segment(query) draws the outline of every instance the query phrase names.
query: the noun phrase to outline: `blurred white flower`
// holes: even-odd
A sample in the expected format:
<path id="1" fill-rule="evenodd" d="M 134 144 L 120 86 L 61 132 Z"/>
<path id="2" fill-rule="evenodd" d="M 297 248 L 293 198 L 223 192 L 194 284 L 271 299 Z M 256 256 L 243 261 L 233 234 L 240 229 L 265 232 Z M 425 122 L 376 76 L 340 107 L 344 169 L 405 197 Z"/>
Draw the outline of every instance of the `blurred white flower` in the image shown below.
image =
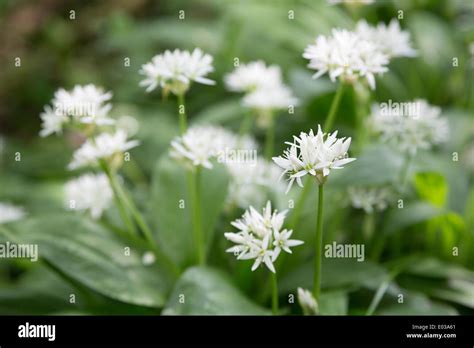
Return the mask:
<path id="1" fill-rule="evenodd" d="M 301 178 L 307 175 L 314 176 L 321 185 L 326 181 L 326 177 L 330 174 L 331 169 L 341 169 L 346 164 L 355 160 L 355 158 L 348 158 L 348 150 L 351 142 L 351 138 L 337 138 L 337 130 L 331 134 L 323 133 L 319 124 L 316 136 L 311 129 L 309 133 L 300 132 L 300 137 L 294 136 L 294 143 L 288 142 L 286 143 L 291 146 L 284 152 L 283 156 L 273 157 L 273 161 L 284 170 L 283 175 L 287 174 L 289 178 L 288 192 L 295 180 L 300 187 L 303 187 Z"/>
<path id="2" fill-rule="evenodd" d="M 39 133 L 41 137 L 45 137 L 50 135 L 54 133 L 58 134 L 62 134 L 63 125 L 68 122 L 68 117 L 64 115 L 55 113 L 51 106 L 47 105 L 44 109 L 44 112 L 39 115 L 42 121 L 41 129 Z"/>
<path id="3" fill-rule="evenodd" d="M 139 123 L 136 118 L 126 115 L 122 115 L 124 116 L 121 116 L 117 119 L 116 124 L 117 129 L 121 129 L 126 132 L 129 137 L 137 134 L 139 130 Z"/>
<path id="4" fill-rule="evenodd" d="M 89 84 L 84 86 L 76 85 L 72 90 L 68 91 L 62 88 L 56 91 L 52 102 L 52 106 L 45 106 L 44 111 L 40 116 L 42 120 L 42 128 L 40 132 L 40 136 L 44 137 L 54 133 L 61 133 L 63 126 L 70 122 L 77 122 L 80 124 L 108 125 L 114 124 L 114 120 L 108 117 L 108 113 L 111 108 L 111 104 L 107 103 L 112 97 L 112 92 L 105 92 L 99 87 Z"/>
<path id="5" fill-rule="evenodd" d="M 106 175 L 104 174 L 97 174 L 97 175 L 88 173 L 68 181 L 65 185 L 66 208 L 83 212 L 88 211 L 93 219 L 97 219 L 100 218 L 105 210 L 110 207 L 113 197 L 113 192 Z"/>
<path id="6" fill-rule="evenodd" d="M 149 251 L 148 251 L 144 253 L 142 257 L 142 264 L 146 266 L 152 265 L 156 260 L 155 254 L 153 252 Z"/>
<path id="7" fill-rule="evenodd" d="M 343 29 L 333 29 L 331 36 L 320 35 L 316 38 L 315 43 L 308 46 L 304 52 L 303 57 L 310 60 L 308 67 L 317 71 L 312 78 L 317 78 L 327 73 L 332 81 L 340 78 L 345 81 L 353 81 L 360 77 L 365 77 L 372 89 L 375 89 L 375 74 L 380 75 L 389 70 L 386 66 L 389 62 L 388 56 L 383 53 L 374 43 L 363 39 L 356 33 Z"/>
<path id="8" fill-rule="evenodd" d="M 111 104 L 107 103 L 112 97 L 112 92 L 104 92 L 103 89 L 92 84 L 89 84 L 84 86 L 76 85 L 71 91 L 67 91 L 64 89 L 59 89 L 55 94 L 52 102 L 54 110 L 57 114 L 74 117 L 81 123 L 92 124 L 90 123 L 101 125 L 114 123 L 113 119 L 106 117 L 111 108 Z"/>
<path id="9" fill-rule="evenodd" d="M 267 67 L 263 61 L 257 61 L 246 64 L 242 64 L 231 73 L 225 76 L 225 81 L 229 90 L 237 92 L 245 92 L 242 102 L 244 106 L 259 111 L 258 120 L 259 125 L 265 128 L 270 123 L 272 115 L 271 112 L 277 110 L 286 109 L 290 106 L 296 106 L 299 100 L 294 96 L 292 92 L 283 82 L 281 71 L 279 67 L 275 65 Z"/>
<path id="10" fill-rule="evenodd" d="M 284 192 L 284 188 L 278 179 L 280 175 L 280 169 L 274 164 L 262 158 L 257 158 L 256 162 L 231 162 L 225 163 L 231 178 L 227 200 L 227 205 L 236 205 L 241 208 L 245 208 L 251 205 L 255 206 L 259 206 L 263 204 L 268 192 Z"/>
<path id="11" fill-rule="evenodd" d="M 243 101 L 243 105 L 250 108 L 262 110 L 273 110 L 286 109 L 290 106 L 298 106 L 298 99 L 294 97 L 291 90 L 287 87 L 283 85 L 278 85 L 271 87 L 265 87 L 259 88 L 252 92 L 244 96 Z"/>
<path id="12" fill-rule="evenodd" d="M 225 250 L 235 254 L 239 260 L 255 259 L 252 269 L 253 272 L 260 264 L 264 263 L 271 272 L 275 273 L 276 271 L 273 264 L 276 260 L 281 250 L 291 253 L 290 247 L 303 244 L 302 241 L 288 239 L 293 231 L 281 230 L 286 216 L 287 211 L 279 212 L 276 210 L 272 212 L 271 204 L 269 200 L 265 207 L 262 214 L 255 210 L 252 206 L 243 214 L 242 218 L 236 220 L 230 223 L 240 231 L 236 233 L 227 232 L 224 237 L 237 245 Z"/>
<path id="13" fill-rule="evenodd" d="M 2 202 L 0 202 L 0 224 L 7 223 L 19 220 L 25 217 L 27 215 L 26 214 L 25 210 L 21 207 L 16 206 L 8 203 Z"/>
<path id="14" fill-rule="evenodd" d="M 318 314 L 318 305 L 316 299 L 315 299 L 310 291 L 299 287 L 297 289 L 297 293 L 298 301 L 305 315 L 314 315 Z"/>
<path id="15" fill-rule="evenodd" d="M 201 49 L 195 48 L 193 52 L 177 50 L 171 51 L 167 50 L 162 54 L 154 56 L 150 62 L 142 66 L 140 73 L 145 75 L 145 79 L 140 82 L 140 86 L 145 86 L 148 93 L 158 87 L 162 87 L 165 93 L 169 91 L 176 95 L 180 95 L 186 92 L 193 81 L 203 84 L 214 86 L 215 82 L 205 77 L 206 75 L 214 70 L 212 63 L 213 59 L 211 55 L 203 53 Z"/>
<path id="16" fill-rule="evenodd" d="M 225 84 L 230 91 L 239 92 L 250 92 L 262 88 L 267 88 L 283 84 L 282 83 L 282 79 L 280 67 L 273 65 L 267 67 L 263 61 L 256 61 L 245 64 L 241 64 L 231 73 L 227 74 L 224 78 Z"/>
<path id="17" fill-rule="evenodd" d="M 348 193 L 350 201 L 353 207 L 359 209 L 363 209 L 367 214 L 371 214 L 375 211 L 381 211 L 385 210 L 388 206 L 392 197 L 392 193 L 390 189 L 386 187 L 348 187 Z"/>
<path id="18" fill-rule="evenodd" d="M 219 126 L 205 125 L 197 125 L 188 129 L 184 135 L 175 138 L 171 143 L 171 147 L 170 156 L 184 163 L 185 165 L 193 167 L 200 166 L 209 169 L 214 168 L 210 160 L 217 158 L 228 149 L 236 149 L 239 145 L 244 146 L 249 141 L 244 141 L 240 144 L 237 136 L 233 133 Z"/>
<path id="19" fill-rule="evenodd" d="M 429 105 L 425 100 L 418 99 L 410 103 L 417 106 L 413 112 L 405 108 L 399 108 L 392 110 L 387 110 L 383 109 L 375 103 L 372 108 L 372 113 L 369 120 L 369 124 L 374 131 L 381 134 L 382 140 L 392 143 L 404 152 L 407 152 L 413 155 L 420 149 L 428 150 L 433 146 L 447 141 L 449 136 L 449 126 L 446 118 L 441 117 L 441 108 Z"/>
<path id="20" fill-rule="evenodd" d="M 384 23 L 380 23 L 375 27 L 369 25 L 365 20 L 361 20 L 357 23 L 356 32 L 362 39 L 373 42 L 378 48 L 380 50 L 390 58 L 395 57 L 415 57 L 418 53 L 411 47 L 410 38 L 410 33 L 406 31 L 401 30 L 399 22 L 395 19 L 392 19 L 388 26 Z"/>
<path id="21" fill-rule="evenodd" d="M 122 155 L 125 151 L 129 150 L 139 145 L 139 141 L 135 140 L 127 140 L 127 135 L 124 131 L 119 129 L 114 134 L 106 133 L 101 133 L 95 138 L 86 140 L 79 149 L 74 152 L 72 161 L 68 167 L 71 170 L 90 165 L 96 165 L 99 159 L 111 159 L 115 155 Z"/>

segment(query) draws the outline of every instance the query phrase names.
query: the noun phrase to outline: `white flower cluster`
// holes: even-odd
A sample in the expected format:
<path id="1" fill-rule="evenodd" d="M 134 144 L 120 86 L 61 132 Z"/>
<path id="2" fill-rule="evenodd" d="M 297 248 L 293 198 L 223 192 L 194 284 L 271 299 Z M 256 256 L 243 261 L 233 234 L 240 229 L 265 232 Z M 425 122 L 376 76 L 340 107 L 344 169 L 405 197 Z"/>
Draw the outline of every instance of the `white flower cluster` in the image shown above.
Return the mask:
<path id="1" fill-rule="evenodd" d="M 318 305 L 316 300 L 313 296 L 311 292 L 309 290 L 298 287 L 297 289 L 297 293 L 298 301 L 303 311 L 304 315 L 314 315 L 318 314 Z"/>
<path id="2" fill-rule="evenodd" d="M 25 217 L 26 213 L 24 209 L 20 207 L 8 203 L 2 202 L 0 202 L 0 224 L 7 223 L 19 220 Z"/>
<path id="3" fill-rule="evenodd" d="M 337 130 L 331 134 L 323 133 L 319 124 L 316 136 L 311 129 L 309 133 L 301 132 L 300 137 L 294 136 L 294 143 L 286 142 L 290 147 L 284 151 L 284 156 L 273 157 L 273 161 L 284 170 L 283 175 L 287 174 L 289 178 L 288 192 L 295 180 L 300 187 L 303 187 L 301 178 L 307 175 L 314 176 L 320 184 L 323 184 L 332 169 L 341 169 L 346 164 L 356 160 L 348 157 L 348 150 L 351 142 L 351 138 L 337 138 Z"/>
<path id="4" fill-rule="evenodd" d="M 181 136 L 175 138 L 171 143 L 171 149 L 170 156 L 182 162 L 190 168 L 200 166 L 209 169 L 213 168 L 212 159 L 215 159 L 225 153 L 226 150 L 245 149 L 256 149 L 257 146 L 254 141 L 249 138 L 240 139 L 238 136 L 222 127 L 209 125 L 198 125 L 190 128 Z"/>
<path id="5" fill-rule="evenodd" d="M 365 20 L 361 20 L 357 23 L 356 32 L 360 37 L 376 44 L 379 50 L 385 54 L 390 58 L 397 57 L 414 57 L 418 54 L 411 46 L 410 37 L 410 33 L 401 30 L 398 20 L 392 19 L 388 26 L 384 23 L 380 23 L 375 27 L 369 25 Z"/>
<path id="6" fill-rule="evenodd" d="M 99 159 L 104 159 L 113 160 L 117 157 L 120 161 L 123 153 L 124 152 L 139 145 L 139 141 L 135 140 L 127 140 L 127 135 L 124 130 L 119 129 L 114 134 L 106 133 L 102 133 L 94 138 L 88 139 L 83 143 L 81 147 L 74 152 L 72 161 L 68 167 L 70 170 L 90 165 L 97 165 Z"/>
<path id="7" fill-rule="evenodd" d="M 413 114 L 403 109 L 398 112 L 383 111 L 377 104 L 373 105 L 369 122 L 373 130 L 381 134 L 382 140 L 392 143 L 404 152 L 414 154 L 421 149 L 428 150 L 433 146 L 447 141 L 449 134 L 449 129 L 447 120 L 441 116 L 441 108 L 429 105 L 425 100 L 418 99 L 410 103 L 417 105 L 416 112 Z"/>
<path id="8" fill-rule="evenodd" d="M 52 101 L 52 106 L 45 106 L 44 111 L 40 116 L 42 121 L 42 128 L 40 132 L 40 136 L 45 137 L 54 133 L 58 134 L 62 132 L 64 125 L 75 122 L 79 124 L 110 125 L 115 121 L 107 116 L 111 108 L 111 104 L 107 103 L 112 97 L 112 92 L 105 92 L 100 88 L 90 84 L 83 86 L 77 85 L 70 91 L 61 88 L 56 92 Z"/>
<path id="9" fill-rule="evenodd" d="M 231 181 L 229 187 L 229 191 L 227 199 L 227 204 L 231 206 L 235 205 L 241 208 L 246 208 L 251 205 L 256 206 L 262 205 L 265 201 L 267 192 L 273 193 L 284 192 L 284 188 L 278 179 L 281 171 L 276 165 L 262 158 L 258 158 L 254 163 L 246 161 L 240 163 L 239 161 L 226 163 L 226 166 L 230 175 Z"/>
<path id="10" fill-rule="evenodd" d="M 235 254 L 238 260 L 242 260 L 255 259 L 252 268 L 253 272 L 260 264 L 264 263 L 271 272 L 276 273 L 273 262 L 275 262 L 282 250 L 288 253 L 292 253 L 290 248 L 304 243 L 302 241 L 290 239 L 293 230 L 282 229 L 287 211 L 282 212 L 272 211 L 271 203 L 268 201 L 262 215 L 251 206 L 244 214 L 241 219 L 234 220 L 231 224 L 240 231 L 236 233 L 225 233 L 225 237 L 236 245 L 225 251 Z"/>
<path id="11" fill-rule="evenodd" d="M 393 194 L 389 188 L 385 187 L 348 187 L 348 195 L 351 203 L 354 208 L 359 209 L 363 209 L 367 214 L 371 214 L 375 211 L 381 211 L 385 210 L 388 206 L 392 198 Z"/>
<path id="12" fill-rule="evenodd" d="M 256 61 L 246 64 L 242 64 L 231 73 L 226 75 L 224 79 L 227 87 L 230 91 L 246 93 L 243 99 L 243 104 L 247 107 L 260 110 L 276 110 L 285 109 L 292 105 L 295 106 L 298 104 L 298 100 L 293 96 L 292 92 L 283 82 L 281 70 L 277 65 L 268 66 L 262 61 Z"/>
<path id="13" fill-rule="evenodd" d="M 316 38 L 315 43 L 310 45 L 305 49 L 303 57 L 310 61 L 308 67 L 317 71 L 312 78 L 317 78 L 327 73 L 333 82 L 338 78 L 350 82 L 365 77 L 370 87 L 375 90 L 375 75 L 381 75 L 387 71 L 390 58 L 402 56 L 412 57 L 417 54 L 411 47 L 409 33 L 401 30 L 398 21 L 394 20 L 387 26 L 382 23 L 375 27 L 371 27 L 364 21 L 359 22 L 355 31 L 350 31 L 343 29 L 333 29 L 330 36 L 320 35 Z"/>
<path id="14" fill-rule="evenodd" d="M 105 210 L 110 207 L 113 197 L 113 191 L 105 174 L 97 174 L 97 175 L 88 173 L 69 181 L 65 185 L 65 189 L 66 207 L 72 210 L 83 211 L 88 211 L 93 219 L 97 219 L 100 218 Z"/>
<path id="15" fill-rule="evenodd" d="M 176 95 L 183 95 L 188 89 L 193 81 L 203 84 L 214 86 L 215 82 L 205 77 L 206 75 L 214 70 L 212 65 L 213 57 L 208 54 L 204 54 L 201 49 L 195 48 L 193 52 L 177 50 L 172 51 L 166 50 L 165 53 L 154 56 L 150 62 L 142 66 L 140 73 L 145 75 L 145 79 L 140 82 L 140 86 L 146 87 L 146 91 L 150 92 L 157 88 L 158 86 L 162 88 L 165 94 L 170 91 Z"/>

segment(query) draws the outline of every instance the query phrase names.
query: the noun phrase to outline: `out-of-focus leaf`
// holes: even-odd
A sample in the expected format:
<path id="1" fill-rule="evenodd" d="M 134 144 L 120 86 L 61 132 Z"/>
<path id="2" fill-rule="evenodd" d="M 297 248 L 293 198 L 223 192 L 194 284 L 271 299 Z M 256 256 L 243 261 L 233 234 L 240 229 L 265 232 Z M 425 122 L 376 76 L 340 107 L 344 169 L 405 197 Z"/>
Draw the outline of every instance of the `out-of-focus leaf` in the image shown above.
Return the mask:
<path id="1" fill-rule="evenodd" d="M 447 185 L 445 180 L 443 176 L 437 173 L 428 172 L 426 173 L 417 173 L 414 179 L 415 187 L 420 197 L 438 207 L 442 207 L 445 205 L 447 193 Z"/>
<path id="2" fill-rule="evenodd" d="M 386 279 L 387 275 L 385 269 L 369 261 L 358 262 L 354 259 L 333 259 L 323 258 L 323 263 L 322 268 L 323 272 L 321 281 L 323 289 L 353 288 L 364 287 L 371 289 L 376 289 L 382 281 Z M 313 270 L 313 262 L 305 264 L 294 270 L 281 279 L 279 285 L 281 292 L 291 292 L 297 287 L 312 288 Z"/>
<path id="3" fill-rule="evenodd" d="M 436 207 L 428 203 L 421 201 L 406 203 L 403 208 L 396 208 L 392 209 L 384 224 L 385 228 L 385 233 L 389 234 L 400 230 L 407 227 L 421 222 L 426 221 L 432 218 L 443 214 L 443 210 Z"/>
<path id="4" fill-rule="evenodd" d="M 346 292 L 342 291 L 333 291 L 329 292 L 322 292 L 319 305 L 320 315 L 347 315 L 348 307 L 348 296 Z"/>
<path id="5" fill-rule="evenodd" d="M 379 185 L 396 182 L 399 178 L 403 160 L 403 156 L 387 146 L 383 145 L 370 146 L 353 162 L 349 164 L 342 170 L 333 170 L 327 184 L 344 186 L 351 185 L 366 186 L 375 185 Z"/>
<path id="6" fill-rule="evenodd" d="M 123 302 L 150 307 L 161 307 L 164 302 L 166 293 L 171 285 L 172 280 L 156 265 L 144 266 L 141 261 L 141 251 L 133 249 L 129 244 L 118 239 L 99 225 L 76 215 L 66 214 L 59 215 L 55 214 L 25 220 L 12 225 L 13 233 L 2 238 L 12 238 L 15 243 L 30 244 L 37 244 L 39 257 L 43 258 L 76 281 L 101 294 Z M 130 255 L 126 255 L 125 247 L 130 247 Z"/>
<path id="7" fill-rule="evenodd" d="M 375 313 L 377 315 L 456 315 L 458 314 L 456 309 L 448 305 L 431 301 L 428 297 L 420 293 L 412 292 L 403 292 L 403 302 L 399 304 L 398 298 L 394 298 L 392 305 L 380 307 Z"/>
<path id="8" fill-rule="evenodd" d="M 269 314 L 268 311 L 251 302 L 232 285 L 230 279 L 225 275 L 219 271 L 210 268 L 194 267 L 185 272 L 177 282 L 162 313 L 164 315 L 262 315 Z"/>

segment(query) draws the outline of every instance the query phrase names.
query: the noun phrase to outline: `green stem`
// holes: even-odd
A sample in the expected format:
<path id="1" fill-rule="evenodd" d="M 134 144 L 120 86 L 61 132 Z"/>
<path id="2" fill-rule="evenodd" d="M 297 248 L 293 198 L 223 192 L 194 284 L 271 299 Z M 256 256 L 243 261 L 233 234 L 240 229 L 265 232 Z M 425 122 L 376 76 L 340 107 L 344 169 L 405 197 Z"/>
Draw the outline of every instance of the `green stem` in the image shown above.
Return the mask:
<path id="1" fill-rule="evenodd" d="M 188 172 L 188 184 L 190 193 L 192 209 L 192 220 L 194 239 L 196 244 L 197 252 L 197 263 L 201 265 L 205 265 L 205 250 L 202 229 L 201 202 L 200 175 L 201 169 L 200 166 L 196 167 L 194 172 Z"/>
<path id="2" fill-rule="evenodd" d="M 184 98 L 184 94 L 178 94 L 177 99 L 178 97 L 178 104 L 179 122 L 180 132 L 182 136 L 186 131 L 187 129 L 187 119 L 185 102 Z"/>
<path id="3" fill-rule="evenodd" d="M 129 232 L 131 236 L 135 236 L 137 233 L 135 226 L 128 213 L 125 204 L 122 200 L 120 196 L 119 189 L 120 186 L 117 180 L 115 174 L 114 176 L 109 167 L 105 161 L 99 161 L 100 165 L 102 169 L 105 173 L 108 178 L 109 182 L 114 194 L 114 200 L 119 210 L 121 217 Z"/>
<path id="4" fill-rule="evenodd" d="M 322 228 L 323 218 L 323 198 L 324 194 L 323 189 L 323 185 L 320 183 L 318 193 L 318 199 L 317 222 L 316 232 L 315 247 L 315 251 L 314 274 L 314 282 L 313 293 L 315 298 L 319 303 L 321 283 L 322 259 L 322 254 L 323 232 Z"/>
<path id="5" fill-rule="evenodd" d="M 245 135 L 248 134 L 253 122 L 253 116 L 251 112 L 249 111 L 248 110 L 245 114 L 240 126 L 239 133 L 239 138 L 241 138 Z"/>
<path id="6" fill-rule="evenodd" d="M 409 153 L 408 152 L 405 156 L 404 162 L 400 173 L 400 188 L 402 193 L 404 193 L 407 180 L 411 163 L 414 156 Z"/>
<path id="7" fill-rule="evenodd" d="M 375 218 L 374 213 L 369 213 L 371 214 L 366 213 L 364 216 L 363 223 L 363 235 L 365 239 L 367 242 L 371 242 L 373 237 L 375 225 Z"/>
<path id="8" fill-rule="evenodd" d="M 340 103 L 344 88 L 344 83 L 340 82 L 334 98 L 332 101 L 328 115 L 324 124 L 324 132 L 330 132 L 331 129 L 335 120 L 335 117 L 337 113 Z"/>
<path id="9" fill-rule="evenodd" d="M 272 311 L 273 315 L 277 315 L 278 313 L 279 304 L 278 303 L 278 292 L 277 277 L 276 273 L 271 272 L 272 284 Z"/>
<path id="10" fill-rule="evenodd" d="M 270 161 L 273 153 L 275 130 L 273 115 L 271 115 L 269 119 L 269 123 L 267 129 L 266 128 L 265 149 L 265 158 Z"/>

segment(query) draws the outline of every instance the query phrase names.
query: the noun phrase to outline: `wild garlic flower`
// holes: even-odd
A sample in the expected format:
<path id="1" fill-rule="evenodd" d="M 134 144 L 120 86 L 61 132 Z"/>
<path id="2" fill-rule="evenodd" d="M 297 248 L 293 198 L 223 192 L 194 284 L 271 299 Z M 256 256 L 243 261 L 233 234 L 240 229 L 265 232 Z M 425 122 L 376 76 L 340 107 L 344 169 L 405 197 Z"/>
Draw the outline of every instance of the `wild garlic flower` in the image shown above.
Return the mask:
<path id="1" fill-rule="evenodd" d="M 140 82 L 140 86 L 146 87 L 146 92 L 150 92 L 159 87 L 163 88 L 164 95 L 171 91 L 174 95 L 182 95 L 188 90 L 192 82 L 195 82 L 208 85 L 214 85 L 215 82 L 205 77 L 209 73 L 215 70 L 212 65 L 213 58 L 211 55 L 203 53 L 201 49 L 195 48 L 192 52 L 176 49 L 173 51 L 166 50 L 163 54 L 155 55 L 150 62 L 142 66 L 140 73 L 145 75 L 145 79 Z"/>
<path id="2" fill-rule="evenodd" d="M 124 116 L 121 116 L 117 119 L 116 124 L 117 129 L 122 129 L 129 136 L 133 136 L 137 134 L 139 130 L 140 126 L 139 123 L 136 118 L 126 115 L 122 115 Z"/>
<path id="3" fill-rule="evenodd" d="M 242 260 L 255 259 L 252 268 L 252 272 L 256 269 L 263 263 L 271 272 L 276 273 L 274 263 L 282 250 L 291 254 L 291 247 L 303 244 L 303 241 L 295 240 L 290 239 L 292 232 L 291 230 L 282 229 L 287 211 L 279 212 L 276 210 L 272 212 L 271 204 L 269 200 L 261 214 L 251 206 L 243 215 L 241 219 L 234 220 L 231 224 L 240 231 L 236 233 L 227 232 L 224 237 L 237 245 L 225 250 L 235 254 L 238 260 Z"/>
<path id="4" fill-rule="evenodd" d="M 369 123 L 372 129 L 381 135 L 381 140 L 391 143 L 397 147 L 402 151 L 414 155 L 420 149 L 427 150 L 431 149 L 434 145 L 440 144 L 447 141 L 449 136 L 449 126 L 446 118 L 441 117 L 441 108 L 429 104 L 424 100 L 419 99 L 412 102 L 406 103 L 399 103 L 389 109 L 383 108 L 376 104 L 373 105 Z M 406 104 L 414 107 L 401 107 Z"/>
<path id="5" fill-rule="evenodd" d="M 26 214 L 25 210 L 21 207 L 16 206 L 9 203 L 1 202 L 0 203 L 0 224 L 7 223 L 15 221 L 20 220 L 26 216 Z"/>
<path id="6" fill-rule="evenodd" d="M 375 90 L 375 75 L 381 75 L 389 70 L 386 66 L 389 62 L 388 56 L 379 49 L 376 44 L 361 38 L 357 33 L 342 29 L 333 29 L 331 36 L 320 35 L 316 38 L 315 43 L 308 46 L 304 52 L 303 57 L 310 61 L 308 67 L 317 71 L 312 78 L 318 78 L 324 74 L 328 73 L 331 80 L 335 81 L 338 77 L 344 81 L 352 82 L 360 77 L 365 77 L 370 87 Z"/>
<path id="7" fill-rule="evenodd" d="M 68 91 L 62 88 L 56 91 L 52 102 L 52 106 L 45 106 L 44 111 L 40 116 L 42 120 L 42 128 L 40 132 L 40 136 L 44 137 L 55 133 L 60 134 L 64 125 L 73 122 L 88 125 L 110 125 L 115 122 L 108 115 L 112 105 L 108 102 L 112 97 L 112 92 L 103 92 L 103 89 L 92 84 L 83 86 L 77 84 L 72 90 Z"/>
<path id="8" fill-rule="evenodd" d="M 385 210 L 388 206 L 392 198 L 393 194 L 389 188 L 385 187 L 349 187 L 348 190 L 349 199 L 353 207 L 357 209 L 363 209 L 367 214 L 371 214 L 375 211 L 381 211 Z"/>
<path id="9" fill-rule="evenodd" d="M 170 156 L 181 162 L 186 166 L 191 168 L 199 166 L 209 169 L 213 168 L 212 160 L 217 159 L 225 155 L 226 151 L 231 151 L 240 148 L 252 147 L 255 148 L 257 146 L 249 139 L 239 140 L 238 136 L 222 127 L 209 125 L 198 125 L 190 128 L 181 136 L 175 138 L 171 143 L 171 147 Z"/>
<path id="10" fill-rule="evenodd" d="M 291 106 L 298 106 L 298 100 L 293 94 L 290 88 L 284 84 L 280 67 L 273 65 L 267 67 L 263 61 L 257 61 L 246 64 L 242 64 L 231 73 L 225 76 L 225 81 L 228 89 L 237 92 L 245 92 L 242 104 L 246 107 L 254 109 L 258 112 L 258 124 L 264 128 L 269 124 L 272 112 L 278 110 L 286 109 Z"/>
<path id="11" fill-rule="evenodd" d="M 311 129 L 309 133 L 301 132 L 300 137 L 294 136 L 294 143 L 286 142 L 290 147 L 284 151 L 283 156 L 273 157 L 273 161 L 284 170 L 282 176 L 286 174 L 289 176 L 289 184 L 286 192 L 289 191 L 295 180 L 300 187 L 303 187 L 302 178 L 307 175 L 314 176 L 321 185 L 325 182 L 332 169 L 342 169 L 344 165 L 355 160 L 355 158 L 348 158 L 348 150 L 351 142 L 351 138 L 337 138 L 337 131 L 330 134 L 323 133 L 319 124 L 318 131 L 315 135 Z"/>
<path id="12" fill-rule="evenodd" d="M 99 219 L 102 215 L 104 211 L 110 207 L 113 197 L 113 192 L 106 175 L 104 174 L 97 174 L 97 175 L 88 173 L 68 181 L 65 185 L 65 204 L 68 209 L 84 212 L 88 212 L 93 219 Z"/>
<path id="13" fill-rule="evenodd" d="M 106 133 L 101 133 L 96 138 L 88 139 L 82 144 L 82 146 L 74 152 L 72 161 L 67 168 L 71 170 L 90 165 L 97 165 L 99 159 L 104 159 L 112 161 L 115 164 L 121 164 L 123 153 L 139 145 L 139 141 L 135 140 L 128 140 L 127 135 L 124 131 L 119 129 L 114 134 Z"/>
<path id="14" fill-rule="evenodd" d="M 287 87 L 283 85 L 276 85 L 278 86 L 260 88 L 244 96 L 243 101 L 243 105 L 249 108 L 260 110 L 277 110 L 286 109 L 290 106 L 298 106 L 298 100 L 293 94 L 291 90 Z"/>
<path id="15" fill-rule="evenodd" d="M 231 73 L 227 74 L 224 78 L 224 80 L 228 90 L 236 92 L 252 92 L 261 88 L 267 88 L 280 85 L 282 84 L 282 76 L 280 67 L 276 65 L 266 66 L 263 61 L 259 60 L 245 64 L 241 64 Z"/>
<path id="16" fill-rule="evenodd" d="M 390 58 L 395 57 L 415 57 L 418 53 L 411 47 L 410 37 L 410 33 L 406 31 L 401 30 L 399 22 L 396 19 L 392 19 L 388 26 L 384 23 L 380 23 L 375 27 L 369 25 L 365 20 L 361 20 L 357 23 L 356 32 L 362 39 L 373 42 L 378 48 L 382 52 Z"/>
<path id="17" fill-rule="evenodd" d="M 264 204 L 266 197 L 268 193 L 274 193 L 283 192 L 284 188 L 278 179 L 280 175 L 280 168 L 274 164 L 262 158 L 258 158 L 254 161 L 232 162 L 225 163 L 230 175 L 230 182 L 227 200 L 227 206 L 235 205 L 241 208 L 245 208 L 249 206 L 259 206 Z"/>
<path id="18" fill-rule="evenodd" d="M 297 289 L 297 295 L 298 301 L 303 311 L 304 315 L 317 315 L 318 313 L 318 305 L 316 299 L 315 299 L 310 291 L 299 287 Z"/>
<path id="19" fill-rule="evenodd" d="M 68 123 L 68 117 L 62 114 L 57 113 L 48 105 L 44 107 L 44 111 L 40 115 L 42 122 L 41 129 L 39 135 L 42 137 L 46 137 L 50 135 L 55 133 L 57 134 L 61 134 L 63 129 L 64 124 Z"/>

